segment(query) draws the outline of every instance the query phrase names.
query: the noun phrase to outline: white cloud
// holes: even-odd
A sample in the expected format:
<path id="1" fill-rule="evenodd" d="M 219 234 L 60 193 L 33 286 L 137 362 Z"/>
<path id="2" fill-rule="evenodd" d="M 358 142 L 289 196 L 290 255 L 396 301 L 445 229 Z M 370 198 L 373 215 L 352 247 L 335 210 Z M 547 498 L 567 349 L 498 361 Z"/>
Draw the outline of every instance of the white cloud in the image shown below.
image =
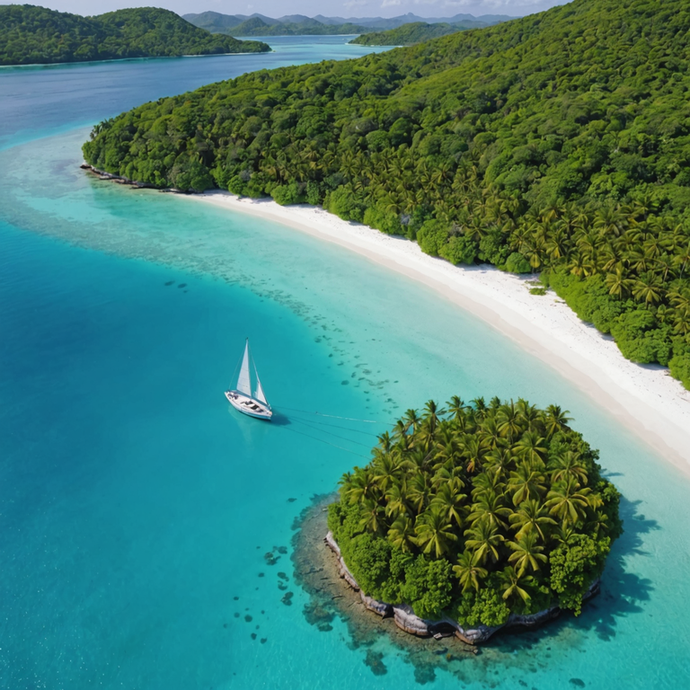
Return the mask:
<path id="1" fill-rule="evenodd" d="M 402 4 L 400 0 L 383 0 L 382 4 L 381 5 L 382 8 L 392 6 L 398 6 Z"/>

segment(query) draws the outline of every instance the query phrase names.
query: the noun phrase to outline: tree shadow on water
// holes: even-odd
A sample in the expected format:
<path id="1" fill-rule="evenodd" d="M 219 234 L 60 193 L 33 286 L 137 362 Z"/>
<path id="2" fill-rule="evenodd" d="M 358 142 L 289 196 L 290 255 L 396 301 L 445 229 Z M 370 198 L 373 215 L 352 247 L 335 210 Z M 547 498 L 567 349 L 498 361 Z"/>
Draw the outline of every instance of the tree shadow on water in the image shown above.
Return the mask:
<path id="1" fill-rule="evenodd" d="M 630 501 L 621 496 L 619 515 L 623 521 L 623 533 L 614 544 L 607 560 L 602 580 L 600 593 L 584 604 L 581 615 L 576 617 L 566 612 L 555 620 L 536 630 L 514 634 L 497 635 L 491 644 L 497 649 L 508 652 L 530 649 L 547 643 L 551 639 L 573 632 L 587 633 L 592 632 L 602 641 L 609 641 L 616 637 L 617 619 L 644 612 L 641 603 L 650 600 L 654 588 L 651 580 L 638 575 L 626 568 L 626 559 L 631 555 L 645 555 L 644 544 L 644 535 L 659 529 L 658 523 L 638 512 L 641 501 Z"/>
<path id="2" fill-rule="evenodd" d="M 616 636 L 617 619 L 640 613 L 644 610 L 640 604 L 650 600 L 654 587 L 650 579 L 641 577 L 626 568 L 626 558 L 631 555 L 646 555 L 644 535 L 660 529 L 657 521 L 649 518 L 637 511 L 642 501 L 630 501 L 621 496 L 620 509 L 620 516 L 623 521 L 623 534 L 614 544 L 608 558 L 602 581 L 602 587 L 600 595 L 584 607 L 582 615 L 576 619 L 574 625 L 581 628 L 594 630 L 600 639 L 609 640 Z"/>

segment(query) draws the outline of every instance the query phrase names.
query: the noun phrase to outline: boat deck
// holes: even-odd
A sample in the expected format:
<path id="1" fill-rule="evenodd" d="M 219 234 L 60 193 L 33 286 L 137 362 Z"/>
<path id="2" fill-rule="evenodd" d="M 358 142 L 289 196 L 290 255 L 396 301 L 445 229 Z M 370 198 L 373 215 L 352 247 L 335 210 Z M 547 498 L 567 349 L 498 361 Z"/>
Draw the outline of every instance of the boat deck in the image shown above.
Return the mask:
<path id="1" fill-rule="evenodd" d="M 225 396 L 233 407 L 244 414 L 261 419 L 270 420 L 273 414 L 270 406 L 235 390 L 225 392 Z"/>

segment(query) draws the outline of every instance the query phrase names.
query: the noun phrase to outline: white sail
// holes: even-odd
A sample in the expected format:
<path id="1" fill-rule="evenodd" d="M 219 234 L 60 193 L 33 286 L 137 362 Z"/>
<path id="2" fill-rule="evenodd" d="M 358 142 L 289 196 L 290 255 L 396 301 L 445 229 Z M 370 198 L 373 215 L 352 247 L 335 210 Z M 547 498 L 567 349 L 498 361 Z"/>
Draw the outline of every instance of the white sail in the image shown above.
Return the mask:
<path id="1" fill-rule="evenodd" d="M 268 404 L 259 378 L 256 372 L 257 383 L 254 398 L 264 404 Z"/>
<path id="2" fill-rule="evenodd" d="M 237 390 L 246 395 L 251 396 L 250 368 L 249 361 L 249 346 L 247 340 L 237 385 Z"/>

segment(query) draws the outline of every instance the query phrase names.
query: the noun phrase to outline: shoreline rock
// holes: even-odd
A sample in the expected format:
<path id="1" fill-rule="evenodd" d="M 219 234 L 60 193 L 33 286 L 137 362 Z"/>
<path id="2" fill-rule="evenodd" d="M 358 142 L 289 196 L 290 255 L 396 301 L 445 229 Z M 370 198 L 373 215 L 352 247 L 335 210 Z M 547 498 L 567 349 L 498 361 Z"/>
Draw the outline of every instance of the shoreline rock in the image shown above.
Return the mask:
<path id="1" fill-rule="evenodd" d="M 530 615 L 511 614 L 506 622 L 499 626 L 488 626 L 480 625 L 474 628 L 465 629 L 456 621 L 448 617 L 435 621 L 425 620 L 415 615 L 412 607 L 406 604 L 391 604 L 374 599 L 363 592 L 345 563 L 338 545 L 330 529 L 323 540 L 334 553 L 338 561 L 340 575 L 359 595 L 365 607 L 383 618 L 393 616 L 396 626 L 405 632 L 418 637 L 432 637 L 439 639 L 453 635 L 465 643 L 473 646 L 486 643 L 496 632 L 522 629 L 529 630 L 540 626 L 558 617 L 563 612 L 557 605 Z M 600 592 L 600 579 L 596 579 L 591 585 L 583 600 L 587 600 Z"/>
<path id="2" fill-rule="evenodd" d="M 109 181 L 124 185 L 128 185 L 135 189 L 154 189 L 162 193 L 189 194 L 198 193 L 191 191 L 187 192 L 183 190 L 175 188 L 167 188 L 161 189 L 152 184 L 138 181 L 122 176 L 116 175 L 99 169 L 85 162 L 80 165 L 80 168 L 97 176 L 99 180 Z"/>

